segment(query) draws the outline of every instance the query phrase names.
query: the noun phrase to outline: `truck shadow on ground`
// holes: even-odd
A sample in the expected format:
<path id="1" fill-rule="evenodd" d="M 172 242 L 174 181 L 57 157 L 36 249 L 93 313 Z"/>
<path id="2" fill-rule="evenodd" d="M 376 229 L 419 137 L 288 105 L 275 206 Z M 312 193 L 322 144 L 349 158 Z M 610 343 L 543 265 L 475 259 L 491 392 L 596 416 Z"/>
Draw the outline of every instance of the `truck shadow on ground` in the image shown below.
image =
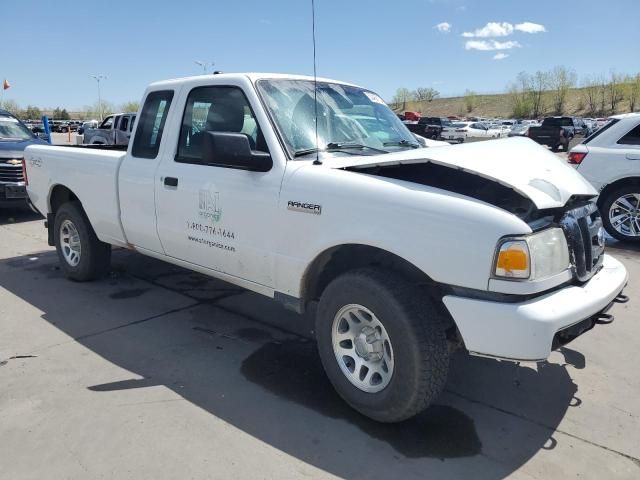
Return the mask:
<path id="1" fill-rule="evenodd" d="M 106 360 L 141 377 L 85 386 L 97 395 L 112 391 L 162 385 L 204 410 L 285 453 L 340 477 L 369 479 L 399 477 L 463 478 L 500 479 L 519 468 L 541 449 L 553 449 L 559 440 L 553 434 L 569 407 L 578 405 L 577 388 L 567 368 L 584 368 L 584 357 L 576 351 L 564 349 L 565 363 L 549 363 L 537 369 L 460 354 L 453 356 L 449 381 L 443 396 L 425 412 L 400 424 L 389 425 L 373 422 L 350 409 L 336 394 L 323 373 L 313 340 L 288 327 L 293 324 L 305 325 L 305 320 L 254 294 L 217 282 L 218 296 L 209 297 L 180 312 L 142 321 L 138 320 L 116 327 L 108 312 L 112 302 L 144 302 L 150 290 L 164 288 L 176 291 L 206 290 L 208 278 L 136 254 L 114 252 L 116 273 L 89 286 L 102 294 L 101 315 L 87 319 L 68 306 L 88 301 L 83 289 L 61 277 L 54 251 L 0 261 L 1 286 L 43 312 L 42 318 Z M 46 354 L 39 354 L 38 361 L 46 361 Z M 242 301 L 230 303 L 234 296 Z"/>
<path id="2" fill-rule="evenodd" d="M 27 222 L 35 220 L 43 217 L 33 211 L 26 205 L 19 207 L 4 208 L 0 208 L 0 225 L 7 225 L 17 223 Z"/>

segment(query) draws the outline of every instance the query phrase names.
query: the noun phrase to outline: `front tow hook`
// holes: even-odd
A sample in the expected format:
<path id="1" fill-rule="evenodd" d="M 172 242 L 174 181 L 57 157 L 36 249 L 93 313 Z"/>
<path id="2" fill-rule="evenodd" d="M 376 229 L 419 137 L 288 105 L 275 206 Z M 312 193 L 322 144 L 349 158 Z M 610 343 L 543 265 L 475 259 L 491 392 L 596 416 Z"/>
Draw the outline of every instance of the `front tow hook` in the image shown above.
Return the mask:
<path id="1" fill-rule="evenodd" d="M 626 303 L 629 301 L 629 297 L 628 296 L 621 293 L 620 293 L 614 298 L 613 302 L 618 303 L 622 303 L 620 304 Z"/>

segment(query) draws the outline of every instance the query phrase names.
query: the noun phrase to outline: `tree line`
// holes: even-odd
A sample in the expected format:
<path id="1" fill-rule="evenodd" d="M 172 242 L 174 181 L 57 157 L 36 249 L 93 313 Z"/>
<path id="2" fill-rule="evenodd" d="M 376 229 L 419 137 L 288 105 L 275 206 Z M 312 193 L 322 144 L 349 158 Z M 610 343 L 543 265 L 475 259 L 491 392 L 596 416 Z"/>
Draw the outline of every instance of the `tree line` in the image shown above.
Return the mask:
<path id="1" fill-rule="evenodd" d="M 608 75 L 594 75 L 585 77 L 579 82 L 575 71 L 563 66 L 557 66 L 550 70 L 532 73 L 522 72 L 507 86 L 506 95 L 510 105 L 512 116 L 516 118 L 539 118 L 547 114 L 559 115 L 579 113 L 590 116 L 605 116 L 620 112 L 625 108 L 631 112 L 640 110 L 640 73 L 633 75 L 625 75 L 612 72 Z M 390 103 L 392 109 L 404 111 L 410 102 L 430 102 L 439 97 L 439 92 L 432 88 L 420 88 L 413 90 L 403 87 L 398 88 Z M 471 90 L 466 90 L 462 98 L 463 104 L 457 114 L 471 113 L 477 109 L 480 99 L 478 94 Z"/>
<path id="2" fill-rule="evenodd" d="M 628 111 L 633 112 L 640 106 L 640 74 L 632 75 L 624 75 L 611 72 L 608 76 L 598 75 L 585 77 L 579 84 L 576 72 L 561 65 L 549 71 L 538 71 L 532 74 L 521 72 L 509 87 L 507 92 L 510 99 L 513 111 L 513 116 L 520 118 L 538 118 L 547 113 L 558 115 L 581 112 L 590 116 L 605 116 L 621 112 L 624 100 L 628 105 Z M 573 104 L 569 104 L 570 93 L 571 89 L 577 89 L 573 95 Z"/>
<path id="3" fill-rule="evenodd" d="M 0 104 L 0 108 L 8 111 L 20 118 L 24 120 L 40 120 L 45 113 L 53 120 L 71 120 L 73 115 L 73 119 L 84 120 L 99 119 L 101 110 L 102 110 L 102 117 L 117 112 L 137 112 L 139 107 L 139 102 L 135 101 L 129 101 L 119 105 L 106 101 L 102 101 L 100 106 L 97 101 L 92 105 L 85 105 L 81 111 L 69 113 L 66 108 L 55 107 L 53 110 L 40 108 L 32 105 L 27 105 L 24 109 L 14 100 L 9 99 Z"/>
<path id="4" fill-rule="evenodd" d="M 391 103 L 393 108 L 405 110 L 408 102 L 422 101 L 431 102 L 441 94 L 438 91 L 432 88 L 426 87 L 420 87 L 414 90 L 402 87 L 397 89 L 396 93 L 393 98 Z"/>

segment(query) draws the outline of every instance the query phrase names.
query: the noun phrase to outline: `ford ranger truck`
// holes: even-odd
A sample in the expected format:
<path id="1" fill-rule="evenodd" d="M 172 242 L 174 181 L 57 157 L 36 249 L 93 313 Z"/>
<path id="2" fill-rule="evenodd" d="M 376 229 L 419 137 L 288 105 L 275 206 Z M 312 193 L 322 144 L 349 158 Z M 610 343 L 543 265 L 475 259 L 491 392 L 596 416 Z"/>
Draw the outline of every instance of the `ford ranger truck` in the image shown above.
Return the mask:
<path id="1" fill-rule="evenodd" d="M 598 194 L 580 174 L 530 139 L 514 138 L 471 144 L 423 148 L 378 95 L 368 89 L 332 80 L 277 74 L 217 74 L 152 83 L 144 93 L 133 136 L 126 150 L 52 146 L 28 146 L 25 157 L 29 198 L 46 217 L 50 244 L 56 247 L 62 271 L 72 280 L 87 281 L 101 277 L 108 271 L 112 246 L 122 247 L 235 284 L 271 298 L 300 313 L 314 306 L 317 347 L 326 373 L 340 396 L 362 414 L 382 422 L 397 422 L 413 416 L 433 402 L 445 386 L 452 347 L 459 346 L 473 354 L 517 361 L 544 361 L 552 350 L 611 318 L 604 314 L 614 302 L 623 302 L 628 273 L 620 262 L 604 253 L 604 231 L 594 200 Z"/>

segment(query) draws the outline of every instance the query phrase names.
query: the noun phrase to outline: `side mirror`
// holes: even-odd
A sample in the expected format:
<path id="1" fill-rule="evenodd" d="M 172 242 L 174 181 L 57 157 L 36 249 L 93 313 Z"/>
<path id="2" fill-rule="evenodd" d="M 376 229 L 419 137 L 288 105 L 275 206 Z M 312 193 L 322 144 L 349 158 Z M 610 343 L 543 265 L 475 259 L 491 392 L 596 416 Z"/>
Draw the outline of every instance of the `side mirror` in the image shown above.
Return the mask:
<path id="1" fill-rule="evenodd" d="M 258 172 L 268 172 L 273 166 L 273 162 L 270 154 L 263 152 L 251 150 L 248 137 L 244 134 L 240 133 L 219 132 L 205 131 L 202 153 L 203 162 L 207 164 Z"/>

